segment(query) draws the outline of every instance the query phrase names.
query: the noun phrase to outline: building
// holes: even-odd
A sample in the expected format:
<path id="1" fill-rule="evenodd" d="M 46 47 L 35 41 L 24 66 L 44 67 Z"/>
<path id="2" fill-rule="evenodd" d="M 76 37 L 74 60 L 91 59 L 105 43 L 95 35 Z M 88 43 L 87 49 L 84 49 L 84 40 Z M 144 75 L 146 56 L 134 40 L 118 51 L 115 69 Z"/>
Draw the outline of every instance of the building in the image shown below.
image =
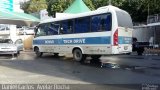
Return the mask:
<path id="1" fill-rule="evenodd" d="M 0 0 L 0 10 L 9 11 L 13 11 L 13 0 Z"/>
<path id="2" fill-rule="evenodd" d="M 48 15 L 48 13 L 46 9 L 44 9 L 39 12 L 40 16 L 40 20 L 53 19 L 54 17 Z M 75 14 L 63 13 L 57 13 L 56 11 L 55 16 L 57 18 L 62 18 L 68 16 L 74 15 Z"/>

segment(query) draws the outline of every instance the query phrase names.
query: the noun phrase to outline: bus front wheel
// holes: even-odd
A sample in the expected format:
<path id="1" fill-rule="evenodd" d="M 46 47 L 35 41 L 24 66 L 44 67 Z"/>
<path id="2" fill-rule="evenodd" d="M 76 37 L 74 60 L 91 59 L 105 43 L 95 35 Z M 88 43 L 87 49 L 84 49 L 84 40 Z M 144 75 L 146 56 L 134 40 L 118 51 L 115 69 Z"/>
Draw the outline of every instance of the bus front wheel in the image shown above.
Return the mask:
<path id="1" fill-rule="evenodd" d="M 35 52 L 37 57 L 40 57 L 44 54 L 43 53 L 39 51 L 39 48 L 35 48 Z"/>
<path id="2" fill-rule="evenodd" d="M 83 52 L 79 49 L 75 49 L 73 52 L 73 56 L 74 60 L 81 62 L 82 62 L 86 59 L 86 55 L 81 53 Z"/>

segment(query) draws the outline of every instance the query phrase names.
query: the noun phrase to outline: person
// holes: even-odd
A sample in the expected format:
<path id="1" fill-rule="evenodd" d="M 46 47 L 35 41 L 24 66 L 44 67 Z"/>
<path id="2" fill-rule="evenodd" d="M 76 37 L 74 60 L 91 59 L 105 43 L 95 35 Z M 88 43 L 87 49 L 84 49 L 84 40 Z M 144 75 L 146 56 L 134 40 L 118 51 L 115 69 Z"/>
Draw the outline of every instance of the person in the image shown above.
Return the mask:
<path id="1" fill-rule="evenodd" d="M 137 51 L 138 46 L 137 43 L 137 38 L 133 37 L 132 40 L 132 47 L 133 45 L 132 51 Z"/>
<path id="2" fill-rule="evenodd" d="M 154 36 L 150 37 L 149 42 L 149 47 L 152 48 L 153 48 L 153 43 L 154 37 L 152 37 Z"/>

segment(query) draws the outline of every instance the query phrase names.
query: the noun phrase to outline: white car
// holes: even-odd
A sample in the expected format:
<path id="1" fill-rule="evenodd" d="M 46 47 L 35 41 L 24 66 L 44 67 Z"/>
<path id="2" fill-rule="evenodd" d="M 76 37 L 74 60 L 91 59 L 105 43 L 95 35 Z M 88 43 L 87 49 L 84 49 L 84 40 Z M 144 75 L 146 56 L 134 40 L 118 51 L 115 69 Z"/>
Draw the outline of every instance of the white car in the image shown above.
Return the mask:
<path id="1" fill-rule="evenodd" d="M 19 31 L 19 35 L 34 35 L 35 34 L 34 29 L 33 27 L 28 27 L 24 28 L 20 28 Z"/>
<path id="2" fill-rule="evenodd" d="M 21 51 L 23 50 L 23 43 L 21 39 L 19 39 L 14 42 L 10 39 L 0 39 L 0 54 L 12 54 L 13 56 L 13 54 L 17 56 L 20 52 Z"/>
<path id="3" fill-rule="evenodd" d="M 24 34 L 30 35 L 34 35 L 35 33 L 34 28 L 32 27 L 28 27 L 30 28 L 26 28 L 24 31 Z"/>

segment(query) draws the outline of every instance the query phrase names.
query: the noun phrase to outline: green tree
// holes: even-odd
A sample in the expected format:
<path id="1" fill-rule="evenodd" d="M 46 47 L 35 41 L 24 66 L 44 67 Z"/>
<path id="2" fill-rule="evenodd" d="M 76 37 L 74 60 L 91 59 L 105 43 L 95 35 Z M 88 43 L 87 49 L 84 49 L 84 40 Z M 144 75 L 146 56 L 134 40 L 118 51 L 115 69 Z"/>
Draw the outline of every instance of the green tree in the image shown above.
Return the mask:
<path id="1" fill-rule="evenodd" d="M 125 10 L 130 14 L 134 22 L 146 22 L 147 18 L 148 15 L 160 13 L 160 6 L 157 4 L 160 3 L 160 1 L 158 0 L 131 0 L 123 2 L 122 6 L 119 7 Z"/>
<path id="2" fill-rule="evenodd" d="M 46 0 L 31 0 L 23 3 L 21 3 L 21 7 L 24 11 L 26 13 L 31 13 L 38 12 L 43 9 L 47 9 L 47 5 Z"/>
<path id="3" fill-rule="evenodd" d="M 160 13 L 160 4 L 159 6 L 160 0 L 110 0 L 112 1 L 111 4 L 127 11 L 131 16 L 134 22 L 146 22 L 146 21 L 148 14 L 150 15 Z M 62 12 L 68 8 L 73 2 L 75 0 L 30 0 L 30 1 L 22 3 L 21 4 L 21 8 L 27 13 L 31 13 L 39 11 L 42 9 L 46 9 L 47 7 L 48 14 L 51 16 L 53 16 L 55 12 Z M 109 5 L 109 0 L 83 0 L 88 7 L 92 10 L 96 9 L 100 7 Z"/>
<path id="4" fill-rule="evenodd" d="M 108 0 L 91 0 L 93 1 L 93 5 L 94 5 L 96 9 L 100 7 L 108 5 Z"/>
<path id="5" fill-rule="evenodd" d="M 85 4 L 89 7 L 90 10 L 95 10 L 95 7 L 93 3 L 93 0 L 83 0 Z"/>
<path id="6" fill-rule="evenodd" d="M 100 7 L 109 5 L 109 0 L 92 0 L 96 9 Z M 111 0 L 111 5 L 119 7 L 122 6 L 124 1 L 129 1 L 127 0 Z"/>
<path id="7" fill-rule="evenodd" d="M 134 22 L 146 22 L 148 14 L 155 14 L 160 13 L 160 4 L 159 6 L 160 0 L 111 0 L 112 1 L 112 5 L 115 6 L 116 6 L 122 9 L 128 11 L 131 16 Z M 95 8 L 97 8 L 108 5 L 110 3 L 108 2 L 109 0 L 93 0 L 93 1 Z"/>
<path id="8" fill-rule="evenodd" d="M 25 13 L 29 13 L 28 12 L 27 10 L 30 4 L 29 0 L 28 2 L 21 2 L 20 5 L 21 9 L 24 10 Z"/>
<path id="9" fill-rule="evenodd" d="M 48 13 L 50 16 L 54 16 L 55 12 L 62 12 L 66 9 L 67 9 L 69 5 L 74 1 L 72 0 L 47 0 L 48 4 L 48 8 L 47 9 Z"/>
<path id="10" fill-rule="evenodd" d="M 49 1 L 47 10 L 49 15 L 52 16 L 56 13 L 54 12 L 62 12 L 68 8 L 73 2 L 75 0 L 47 0 L 48 3 Z M 95 8 L 93 4 L 93 1 L 91 0 L 83 0 L 86 5 L 92 10 L 96 9 Z"/>

